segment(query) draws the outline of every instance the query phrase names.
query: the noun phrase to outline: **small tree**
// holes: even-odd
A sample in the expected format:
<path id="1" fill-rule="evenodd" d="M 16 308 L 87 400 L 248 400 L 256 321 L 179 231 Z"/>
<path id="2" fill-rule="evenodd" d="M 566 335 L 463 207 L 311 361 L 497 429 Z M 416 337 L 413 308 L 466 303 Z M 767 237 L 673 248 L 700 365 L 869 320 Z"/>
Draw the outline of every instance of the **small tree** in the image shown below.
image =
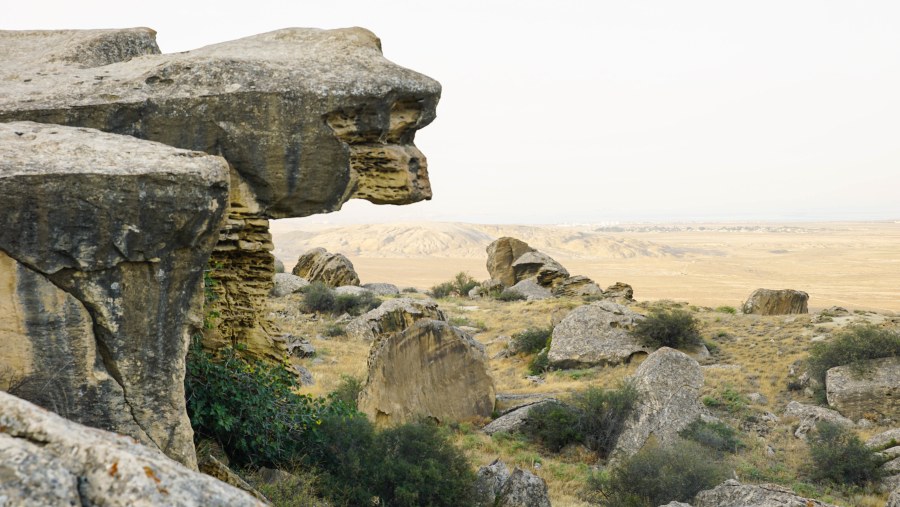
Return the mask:
<path id="1" fill-rule="evenodd" d="M 697 320 L 692 314 L 683 310 L 676 309 L 669 311 L 655 311 L 635 325 L 633 333 L 647 345 L 654 347 L 666 347 L 679 348 L 700 345 L 702 341 Z"/>

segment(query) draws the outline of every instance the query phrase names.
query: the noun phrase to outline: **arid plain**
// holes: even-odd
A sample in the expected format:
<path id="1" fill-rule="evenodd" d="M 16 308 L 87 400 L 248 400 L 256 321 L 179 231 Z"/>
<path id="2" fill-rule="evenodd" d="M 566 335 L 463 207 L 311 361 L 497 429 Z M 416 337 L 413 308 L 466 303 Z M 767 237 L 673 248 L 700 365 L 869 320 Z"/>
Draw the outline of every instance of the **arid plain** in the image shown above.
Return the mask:
<path id="1" fill-rule="evenodd" d="M 300 220 L 272 222 L 275 254 L 290 270 L 299 255 L 310 248 L 320 247 L 349 256 L 363 282 L 386 282 L 426 289 L 464 270 L 477 279 L 487 279 L 485 246 L 498 237 L 514 236 L 557 259 L 573 274 L 587 275 L 603 287 L 621 281 L 633 285 L 637 300 L 670 299 L 703 306 L 740 305 L 755 288 L 792 288 L 809 292 L 811 311 L 832 306 L 888 312 L 900 312 L 900 221 L 869 222 L 721 223 L 695 223 L 552 226 L 492 225 L 453 223 L 420 223 L 341 225 L 314 224 Z"/>

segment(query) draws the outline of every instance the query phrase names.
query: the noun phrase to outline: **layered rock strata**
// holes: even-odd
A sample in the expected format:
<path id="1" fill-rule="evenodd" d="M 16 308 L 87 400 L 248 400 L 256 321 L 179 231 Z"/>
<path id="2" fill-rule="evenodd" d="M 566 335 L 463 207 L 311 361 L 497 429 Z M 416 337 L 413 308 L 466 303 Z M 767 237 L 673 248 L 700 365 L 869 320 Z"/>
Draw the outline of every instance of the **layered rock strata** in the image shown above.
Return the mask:
<path id="1" fill-rule="evenodd" d="M 299 276 L 311 282 L 320 282 L 332 288 L 344 286 L 358 286 L 360 281 L 351 261 L 341 253 L 329 253 L 323 248 L 315 248 L 306 252 L 299 257 L 297 263 L 292 270 L 292 274 Z"/>
<path id="2" fill-rule="evenodd" d="M 426 159 L 413 144 L 415 131 L 433 121 L 441 86 L 433 80 L 385 60 L 378 37 L 362 28 L 328 30 L 289 28 L 177 54 L 160 55 L 151 29 L 76 31 L 0 31 L 0 117 L 0 121 L 24 120 L 92 128 L 224 156 L 231 168 L 231 190 L 229 218 L 210 271 L 219 295 L 217 328 L 221 336 L 234 342 L 265 339 L 252 334 L 267 327 L 259 316 L 275 268 L 266 219 L 303 216 L 337 210 L 349 198 L 362 198 L 378 204 L 403 204 L 431 198 Z"/>
<path id="3" fill-rule="evenodd" d="M 224 159 L 94 130 L 23 122 L 0 123 L 0 199 L 4 203 L 5 225 L 0 230 L 0 306 L 5 317 L 0 327 L 0 369 L 7 370 L 8 383 L 20 396 L 79 422 L 129 435 L 189 466 L 196 467 L 191 428 L 185 411 L 183 384 L 188 337 L 188 314 L 197 309 L 203 272 L 221 226 L 228 198 L 228 168 Z"/>
<path id="4" fill-rule="evenodd" d="M 756 289 L 748 298 L 742 306 L 742 312 L 746 314 L 771 315 L 800 314 L 808 313 L 808 301 L 809 297 L 808 293 L 791 289 L 774 290 L 768 289 Z"/>

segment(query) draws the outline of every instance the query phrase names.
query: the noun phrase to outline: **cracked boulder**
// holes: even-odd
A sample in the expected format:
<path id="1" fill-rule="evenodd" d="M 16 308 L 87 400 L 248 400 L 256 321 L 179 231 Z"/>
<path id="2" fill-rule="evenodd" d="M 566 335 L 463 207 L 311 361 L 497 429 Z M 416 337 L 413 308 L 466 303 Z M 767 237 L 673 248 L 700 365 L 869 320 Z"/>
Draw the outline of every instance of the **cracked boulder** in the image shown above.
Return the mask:
<path id="1" fill-rule="evenodd" d="M 677 440 L 679 432 L 701 416 L 702 408 L 699 398 L 704 379 L 702 369 L 696 361 L 682 352 L 667 347 L 663 347 L 649 355 L 634 373 L 632 380 L 638 393 L 638 400 L 632 415 L 625 423 L 611 454 L 616 459 L 632 456 L 640 450 L 652 436 L 660 445 L 666 445 Z"/>
<path id="2" fill-rule="evenodd" d="M 246 493 L 214 478 L 187 468 L 171 460 L 157 450 L 135 442 L 132 438 L 84 426 L 65 419 L 5 392 L 0 392 L 0 502 L 4 505 L 65 505 L 123 507 L 147 507 L 160 505 L 261 506 L 265 504 Z"/>
<path id="3" fill-rule="evenodd" d="M 0 230 L 0 313 L 7 316 L 0 327 L 0 387 L 77 422 L 128 435 L 196 469 L 192 432 L 185 409 L 183 383 L 191 315 L 198 314 L 204 268 L 215 243 L 228 201 L 228 168 L 224 159 L 142 140 L 85 129 L 24 122 L 0 123 L 0 199 L 4 203 L 5 223 Z"/>
<path id="4" fill-rule="evenodd" d="M 366 384 L 359 397 L 359 409 L 378 425 L 395 425 L 425 417 L 442 422 L 458 421 L 489 417 L 494 409 L 495 389 L 488 368 L 484 346 L 465 333 L 443 321 L 431 320 L 420 320 L 404 331 L 381 336 L 373 343 L 368 360 L 368 375 Z"/>
<path id="5" fill-rule="evenodd" d="M 347 257 L 339 253 L 331 253 L 320 247 L 309 250 L 300 256 L 297 263 L 292 270 L 293 274 L 303 278 L 312 283 L 320 282 L 329 287 L 335 288 L 345 286 L 360 286 L 360 281 L 352 263 Z"/>

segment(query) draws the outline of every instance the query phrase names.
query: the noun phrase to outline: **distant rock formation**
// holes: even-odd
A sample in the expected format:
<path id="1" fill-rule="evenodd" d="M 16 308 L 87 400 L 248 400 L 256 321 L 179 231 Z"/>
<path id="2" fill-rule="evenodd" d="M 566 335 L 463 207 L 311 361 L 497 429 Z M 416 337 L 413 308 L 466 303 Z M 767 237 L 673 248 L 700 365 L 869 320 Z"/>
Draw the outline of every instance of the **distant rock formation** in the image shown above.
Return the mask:
<path id="1" fill-rule="evenodd" d="M 826 372 L 826 392 L 828 404 L 844 416 L 854 420 L 876 416 L 881 419 L 900 420 L 900 366 L 900 356 L 864 361 L 858 364 L 834 367 Z"/>
<path id="2" fill-rule="evenodd" d="M 771 315 L 802 314 L 808 313 L 808 308 L 807 306 L 809 295 L 805 292 L 789 289 L 778 290 L 764 289 L 757 289 L 751 294 L 742 307 L 742 312 L 746 314 Z"/>
<path id="3" fill-rule="evenodd" d="M 480 417 L 489 417 L 494 408 L 495 390 L 488 369 L 484 346 L 463 332 L 442 321 L 420 320 L 404 331 L 380 336 L 373 344 L 368 360 L 368 378 L 359 398 L 359 409 L 378 425 L 392 425 L 427 417 L 441 422 L 458 421 Z"/>
<path id="4" fill-rule="evenodd" d="M 189 469 L 173 461 L 154 449 L 137 443 L 131 438 L 74 423 L 4 392 L 0 392 L 0 460 L 3 478 L 0 482 L 0 500 L 6 505 L 73 505 L 123 507 L 148 507 L 162 505 L 198 505 L 222 507 L 256 506 L 261 507 L 265 504 L 242 491 L 204 474 Z"/>
<path id="5" fill-rule="evenodd" d="M 617 458 L 631 456 L 639 451 L 651 436 L 662 445 L 666 445 L 678 439 L 678 432 L 700 417 L 702 409 L 699 399 L 704 380 L 702 369 L 696 361 L 682 352 L 664 346 L 652 354 L 638 367 L 632 379 L 640 397 L 634 415 L 626 421 L 623 429 L 617 440 L 611 455 Z"/>
<path id="6" fill-rule="evenodd" d="M 547 287 L 553 286 L 556 280 L 567 278 L 569 274 L 561 265 L 550 257 L 534 249 L 524 242 L 515 238 L 507 237 L 501 237 L 487 246 L 487 269 L 492 279 L 500 281 L 504 287 L 511 287 L 524 280 L 534 277 L 540 285 Z"/>
<path id="7" fill-rule="evenodd" d="M 358 286 L 360 281 L 351 261 L 339 253 L 329 253 L 323 248 L 316 248 L 306 252 L 300 256 L 297 263 L 292 269 L 292 273 L 311 282 L 320 282 L 332 288 L 343 286 Z"/>
<path id="8" fill-rule="evenodd" d="M 553 295 L 559 297 L 599 296 L 603 294 L 603 290 L 589 278 L 581 275 L 575 275 L 567 278 L 561 281 L 553 290 Z"/>
<path id="9" fill-rule="evenodd" d="M 630 332 L 634 325 L 645 317 L 624 306 L 608 301 L 601 301 L 579 307 L 568 313 L 554 329 L 548 354 L 548 359 L 551 366 L 557 368 L 567 368 L 586 367 L 605 364 L 614 365 L 626 362 L 636 353 L 649 354 L 654 348 L 646 346 Z"/>
<path id="10" fill-rule="evenodd" d="M 384 301 L 380 306 L 350 321 L 345 327 L 346 336 L 372 342 L 386 335 L 401 332 L 412 326 L 419 320 L 432 320 L 447 321 L 446 316 L 434 300 L 424 300 L 408 298 L 397 298 Z"/>
<path id="11" fill-rule="evenodd" d="M 242 343 L 249 354 L 283 357 L 284 352 L 261 308 L 273 285 L 274 261 L 267 219 L 308 215 L 336 210 L 351 197 L 382 204 L 404 204 L 431 198 L 426 160 L 413 144 L 415 132 L 433 120 L 441 86 L 437 82 L 385 60 L 376 36 L 361 28 L 330 30 L 290 28 L 172 55 L 160 55 L 151 29 L 121 30 L 0 31 L 0 190 L 7 219 L 0 233 L 0 306 L 26 308 L 0 332 L 11 346 L 0 351 L 0 359 L 13 376 L 25 376 L 19 387 L 32 399 L 68 417 L 133 436 L 189 466 L 196 467 L 182 384 L 188 336 L 203 327 L 198 305 L 204 270 L 209 268 L 206 286 L 218 317 L 203 342 L 209 348 Z"/>
<path id="12" fill-rule="evenodd" d="M 223 159 L 95 130 L 22 122 L 0 123 L 0 190 L 6 221 L 0 232 L 0 305 L 7 322 L 0 330 L 0 369 L 5 366 L 19 380 L 18 395 L 81 423 L 123 433 L 157 448 L 190 467 L 196 467 L 191 429 L 185 409 L 183 384 L 190 312 L 198 313 L 204 267 L 217 238 L 227 203 L 228 166 Z"/>

